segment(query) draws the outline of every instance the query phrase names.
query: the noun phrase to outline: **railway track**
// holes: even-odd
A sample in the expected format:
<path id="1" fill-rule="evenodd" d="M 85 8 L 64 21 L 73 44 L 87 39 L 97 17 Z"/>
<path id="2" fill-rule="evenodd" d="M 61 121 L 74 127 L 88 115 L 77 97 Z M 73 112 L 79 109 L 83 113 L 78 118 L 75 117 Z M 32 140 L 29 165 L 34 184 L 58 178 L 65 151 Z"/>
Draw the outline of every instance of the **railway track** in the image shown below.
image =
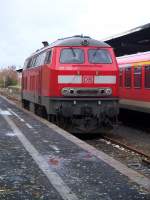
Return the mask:
<path id="1" fill-rule="evenodd" d="M 94 147 L 98 150 L 102 151 L 115 159 L 119 161 L 128 167 L 140 173 L 149 178 L 150 178 L 150 157 L 148 153 L 146 152 L 144 152 L 144 148 L 141 150 L 137 149 L 138 147 L 137 148 L 129 144 L 129 145 L 125 143 L 129 142 L 128 140 L 124 141 L 120 141 L 121 138 L 115 139 L 111 137 L 113 136 L 108 136 L 104 135 L 103 137 L 101 134 L 101 137 L 97 137 L 92 139 L 88 138 L 87 137 L 86 142 Z"/>
<path id="2" fill-rule="evenodd" d="M 111 142 L 112 143 L 116 144 L 120 146 L 133 152 L 141 156 L 142 157 L 142 161 L 145 163 L 149 164 L 150 166 L 150 156 L 145 153 L 144 152 L 133 147 L 120 141 L 116 139 L 114 139 L 108 136 L 103 136 L 103 140 L 104 139 Z"/>

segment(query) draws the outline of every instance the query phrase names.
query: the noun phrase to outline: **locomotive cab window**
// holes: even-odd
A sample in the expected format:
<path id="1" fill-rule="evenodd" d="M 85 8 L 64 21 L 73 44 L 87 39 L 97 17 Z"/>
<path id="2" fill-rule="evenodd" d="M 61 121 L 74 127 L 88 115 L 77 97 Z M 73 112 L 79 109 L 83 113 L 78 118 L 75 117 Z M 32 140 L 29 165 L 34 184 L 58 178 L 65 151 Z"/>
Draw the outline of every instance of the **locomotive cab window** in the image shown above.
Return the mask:
<path id="1" fill-rule="evenodd" d="M 145 88 L 150 88 L 150 66 L 145 66 Z"/>
<path id="2" fill-rule="evenodd" d="M 95 64 L 101 63 L 108 64 L 112 63 L 112 61 L 109 51 L 104 49 L 89 49 L 88 51 L 88 55 L 89 63 L 97 63 Z"/>
<path id="3" fill-rule="evenodd" d="M 134 87 L 137 88 L 141 88 L 142 80 L 142 70 L 141 66 L 137 66 L 139 67 L 134 67 Z"/>
<path id="4" fill-rule="evenodd" d="M 65 63 L 63 64 L 67 63 L 65 64 L 69 63 L 71 64 L 72 63 L 77 63 L 81 64 L 84 63 L 84 53 L 83 49 L 75 48 L 66 48 L 61 50 L 60 59 L 60 63 Z"/>
<path id="5" fill-rule="evenodd" d="M 130 88 L 131 86 L 131 67 L 127 67 L 129 68 L 125 68 L 125 87 Z"/>

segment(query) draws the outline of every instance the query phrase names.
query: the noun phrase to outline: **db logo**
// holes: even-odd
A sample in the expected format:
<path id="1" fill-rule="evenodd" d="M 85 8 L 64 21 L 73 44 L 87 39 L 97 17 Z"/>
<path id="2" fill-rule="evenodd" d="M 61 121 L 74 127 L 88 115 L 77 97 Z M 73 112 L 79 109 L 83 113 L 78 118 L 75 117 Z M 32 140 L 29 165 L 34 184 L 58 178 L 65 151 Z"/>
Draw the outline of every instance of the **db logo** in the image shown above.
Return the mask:
<path id="1" fill-rule="evenodd" d="M 82 82 L 85 83 L 86 83 L 90 84 L 94 82 L 94 79 L 92 75 L 84 75 L 82 78 Z"/>

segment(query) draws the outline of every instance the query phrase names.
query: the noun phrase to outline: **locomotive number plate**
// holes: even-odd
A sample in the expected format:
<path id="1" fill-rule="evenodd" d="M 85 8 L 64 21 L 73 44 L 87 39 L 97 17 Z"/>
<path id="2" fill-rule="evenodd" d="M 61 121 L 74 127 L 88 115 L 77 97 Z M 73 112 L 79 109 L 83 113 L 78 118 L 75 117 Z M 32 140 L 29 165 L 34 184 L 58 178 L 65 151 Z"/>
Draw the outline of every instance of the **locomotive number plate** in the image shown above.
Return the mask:
<path id="1" fill-rule="evenodd" d="M 94 82 L 94 77 L 91 75 L 83 75 L 82 78 L 82 82 L 85 83 L 90 84 Z"/>

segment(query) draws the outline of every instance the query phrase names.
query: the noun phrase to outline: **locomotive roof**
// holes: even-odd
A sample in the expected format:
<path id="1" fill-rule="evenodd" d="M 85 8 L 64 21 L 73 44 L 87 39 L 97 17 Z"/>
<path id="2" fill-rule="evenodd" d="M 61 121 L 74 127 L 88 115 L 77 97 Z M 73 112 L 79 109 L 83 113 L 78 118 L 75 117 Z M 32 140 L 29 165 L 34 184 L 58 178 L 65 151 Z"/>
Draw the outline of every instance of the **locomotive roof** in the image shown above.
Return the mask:
<path id="1" fill-rule="evenodd" d="M 38 53 L 42 52 L 42 51 L 52 47 L 59 46 L 88 46 L 103 47 L 109 47 L 111 46 L 106 43 L 105 42 L 96 40 L 91 38 L 87 36 L 81 36 L 83 35 L 79 36 L 78 35 L 76 36 L 70 37 L 59 39 L 49 45 L 38 50 L 31 55 L 34 55 Z"/>
<path id="2" fill-rule="evenodd" d="M 103 46 L 110 47 L 109 45 L 104 42 L 93 39 L 87 36 L 74 36 L 72 37 L 71 37 L 59 39 L 55 42 L 50 45 L 51 47 L 51 45 L 54 46 L 83 46 L 85 45 L 84 44 L 84 41 L 87 41 L 88 42 L 87 45 L 84 46 L 86 46 Z"/>

